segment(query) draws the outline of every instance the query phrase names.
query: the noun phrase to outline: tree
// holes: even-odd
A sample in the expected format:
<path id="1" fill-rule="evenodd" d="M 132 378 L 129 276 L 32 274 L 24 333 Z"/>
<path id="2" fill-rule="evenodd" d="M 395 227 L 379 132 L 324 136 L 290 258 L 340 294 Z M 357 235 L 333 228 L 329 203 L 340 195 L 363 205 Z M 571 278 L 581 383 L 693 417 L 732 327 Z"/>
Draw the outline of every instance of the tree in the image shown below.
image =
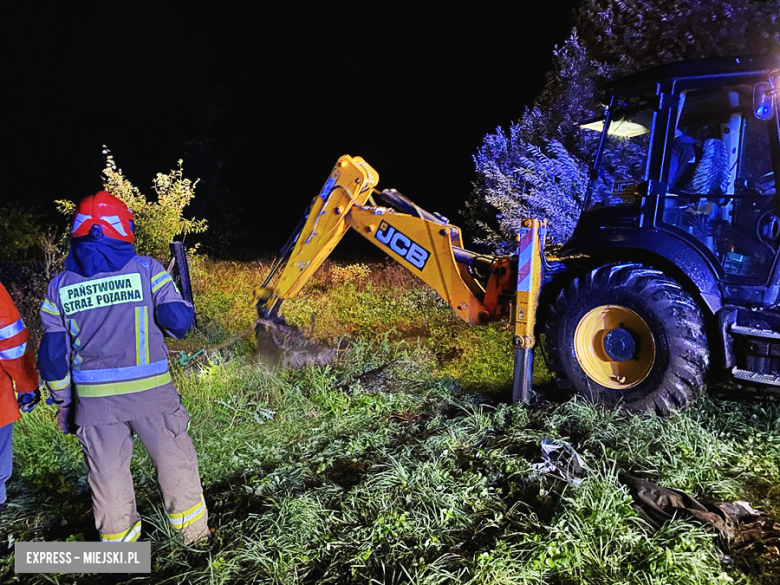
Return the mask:
<path id="1" fill-rule="evenodd" d="M 780 0 L 711 0 L 689 1 L 667 0 L 585 0 L 575 16 L 575 26 L 569 38 L 554 51 L 554 67 L 540 96 L 507 131 L 499 127 L 495 133 L 487 135 L 474 159 L 478 178 L 465 213 L 469 226 L 478 233 L 477 241 L 499 252 L 513 247 L 517 221 L 522 214 L 548 219 L 548 236 L 553 244 L 564 242 L 570 235 L 576 223 L 586 186 L 587 168 L 595 149 L 594 134 L 580 131 L 577 123 L 596 114 L 598 94 L 606 82 L 653 66 L 685 59 L 752 54 L 780 54 Z"/>

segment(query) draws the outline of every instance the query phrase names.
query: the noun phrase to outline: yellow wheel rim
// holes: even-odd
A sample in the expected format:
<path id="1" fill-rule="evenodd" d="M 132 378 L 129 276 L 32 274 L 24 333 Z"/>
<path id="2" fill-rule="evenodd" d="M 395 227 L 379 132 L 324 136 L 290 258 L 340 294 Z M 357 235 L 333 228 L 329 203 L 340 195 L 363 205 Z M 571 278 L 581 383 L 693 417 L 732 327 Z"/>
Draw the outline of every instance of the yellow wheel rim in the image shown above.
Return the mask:
<path id="1" fill-rule="evenodd" d="M 642 382 L 649 374 L 655 362 L 655 346 L 653 336 L 646 322 L 635 312 L 625 307 L 617 305 L 603 305 L 593 309 L 584 315 L 577 326 L 574 337 L 574 347 L 578 362 L 588 376 L 602 386 L 615 389 L 628 389 Z M 632 357 L 624 361 L 617 361 L 609 356 L 604 347 L 604 338 L 609 332 L 619 328 L 627 330 L 635 341 L 635 350 Z"/>

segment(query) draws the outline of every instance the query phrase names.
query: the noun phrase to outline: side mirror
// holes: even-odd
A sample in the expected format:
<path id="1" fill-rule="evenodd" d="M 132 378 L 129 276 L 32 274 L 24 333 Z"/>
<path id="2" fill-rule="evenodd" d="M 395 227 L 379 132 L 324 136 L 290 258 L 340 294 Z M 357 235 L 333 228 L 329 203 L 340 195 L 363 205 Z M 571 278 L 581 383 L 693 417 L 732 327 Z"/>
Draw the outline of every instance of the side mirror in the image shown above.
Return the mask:
<path id="1" fill-rule="evenodd" d="M 760 82 L 754 85 L 753 96 L 753 106 L 754 116 L 758 119 L 764 121 L 770 120 L 775 116 L 774 97 L 774 91 L 770 83 L 766 82 Z"/>

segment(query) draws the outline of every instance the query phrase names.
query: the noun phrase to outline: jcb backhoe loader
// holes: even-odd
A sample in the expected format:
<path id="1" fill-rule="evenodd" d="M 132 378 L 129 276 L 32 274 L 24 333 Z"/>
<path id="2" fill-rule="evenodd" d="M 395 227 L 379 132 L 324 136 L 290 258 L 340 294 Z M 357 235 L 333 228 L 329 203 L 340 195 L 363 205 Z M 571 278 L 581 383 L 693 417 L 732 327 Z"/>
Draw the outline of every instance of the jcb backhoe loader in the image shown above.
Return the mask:
<path id="1" fill-rule="evenodd" d="M 774 177 L 780 168 L 779 100 L 780 60 L 768 57 L 710 59 L 670 64 L 623 79 L 609 88 L 604 115 L 582 123 L 583 132 L 591 132 L 598 144 L 580 220 L 557 260 L 543 258 L 545 223 L 531 218 L 523 220 L 515 256 L 488 256 L 466 251 L 459 229 L 437 214 L 426 212 L 394 190 L 375 191 L 378 175 L 362 158 L 341 157 L 256 296 L 261 323 L 276 320 L 282 301 L 296 294 L 351 227 L 436 290 L 460 318 L 474 325 L 507 318 L 514 329 L 515 361 L 514 400 L 527 400 L 536 335 L 544 332 L 545 355 L 560 385 L 598 403 L 666 413 L 689 406 L 704 390 L 708 379 L 731 378 L 780 387 L 780 206 Z M 282 273 L 273 288 L 268 286 L 279 269 Z"/>

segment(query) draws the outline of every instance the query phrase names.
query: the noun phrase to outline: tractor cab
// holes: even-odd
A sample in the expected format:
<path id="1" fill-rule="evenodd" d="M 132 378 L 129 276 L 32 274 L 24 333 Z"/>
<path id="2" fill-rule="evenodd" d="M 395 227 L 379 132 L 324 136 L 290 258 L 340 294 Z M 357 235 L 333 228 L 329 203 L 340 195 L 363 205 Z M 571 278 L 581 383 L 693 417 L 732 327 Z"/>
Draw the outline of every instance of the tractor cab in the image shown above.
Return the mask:
<path id="1" fill-rule="evenodd" d="M 604 115 L 581 123 L 582 137 L 596 153 L 582 212 L 572 237 L 562 249 L 574 276 L 561 277 L 560 291 L 545 325 L 548 364 L 561 385 L 601 403 L 653 409 L 662 413 L 689 405 L 704 389 L 709 374 L 780 387 L 780 248 L 780 58 L 765 57 L 721 58 L 673 63 L 627 77 L 610 87 Z"/>
<path id="2" fill-rule="evenodd" d="M 637 254 L 670 270 L 675 277 L 691 281 L 713 313 L 720 309 L 724 301 L 770 307 L 778 302 L 780 275 L 777 259 L 780 236 L 780 208 L 776 177 L 780 176 L 780 142 L 778 135 L 780 83 L 780 59 L 765 57 L 683 62 L 664 66 L 626 78 L 613 86 L 605 115 L 582 123 L 585 139 L 594 141 L 597 151 L 582 216 L 569 247 L 595 255 L 637 258 Z"/>

